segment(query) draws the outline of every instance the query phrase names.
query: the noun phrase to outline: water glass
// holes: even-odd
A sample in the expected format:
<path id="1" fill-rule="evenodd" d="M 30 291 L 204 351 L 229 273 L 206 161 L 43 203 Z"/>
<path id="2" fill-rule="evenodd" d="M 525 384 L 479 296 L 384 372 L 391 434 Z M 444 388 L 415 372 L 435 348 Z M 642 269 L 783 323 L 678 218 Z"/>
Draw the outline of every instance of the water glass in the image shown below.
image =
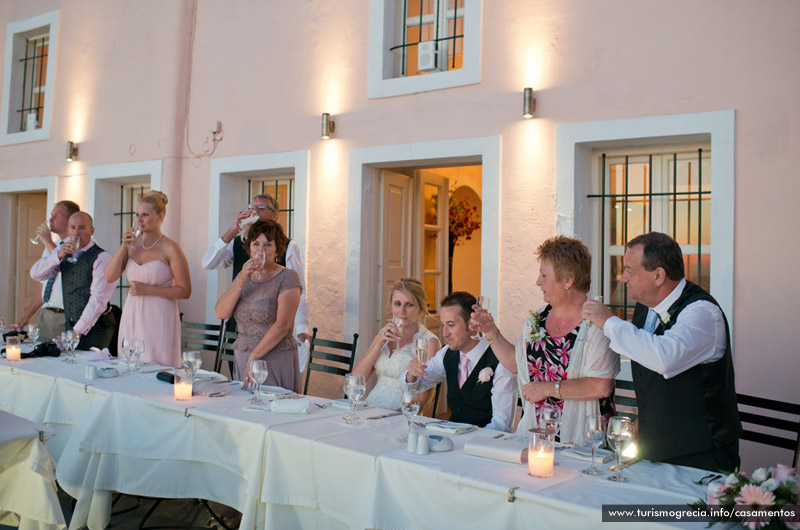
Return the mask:
<path id="1" fill-rule="evenodd" d="M 134 339 L 133 344 L 133 354 L 135 358 L 135 363 L 134 372 L 140 372 L 139 362 L 145 350 L 145 339 Z"/>
<path id="2" fill-rule="evenodd" d="M 131 357 L 133 353 L 134 349 L 134 343 L 135 339 L 126 337 L 123 337 L 121 343 L 121 348 L 122 352 L 125 357 L 127 362 L 127 366 L 126 373 L 131 373 Z"/>
<path id="3" fill-rule="evenodd" d="M 630 443 L 633 435 L 632 426 L 630 418 L 623 416 L 612 416 L 608 422 L 607 431 L 607 439 L 609 444 L 615 452 L 616 460 L 616 473 L 608 478 L 608 480 L 619 482 L 626 482 L 629 480 L 620 474 L 620 455 Z"/>
<path id="4" fill-rule="evenodd" d="M 26 329 L 29 337 L 31 338 L 34 348 L 39 340 L 38 339 L 40 335 L 40 331 L 38 327 L 33 324 L 29 324 Z"/>
<path id="5" fill-rule="evenodd" d="M 347 424 L 358 425 L 364 422 L 355 415 L 355 407 L 357 402 L 362 398 L 366 391 L 366 384 L 364 374 L 347 373 L 345 376 L 343 384 L 345 393 L 348 397 L 350 402 L 350 412 L 348 416 L 343 417 Z"/>
<path id="6" fill-rule="evenodd" d="M 408 422 L 408 428 L 406 436 L 400 438 L 400 441 L 407 441 L 411 433 L 413 418 L 419 413 L 420 407 L 420 400 L 418 391 L 409 390 L 404 392 L 401 404 L 401 410 Z"/>
<path id="7" fill-rule="evenodd" d="M 260 405 L 264 404 L 264 401 L 260 399 L 260 388 L 268 376 L 268 372 L 267 361 L 260 359 L 249 361 L 248 367 L 250 380 L 255 384 L 255 396 L 248 401 L 255 405 Z"/>
<path id="8" fill-rule="evenodd" d="M 182 355 L 183 366 L 191 370 L 193 380 L 202 363 L 201 351 L 185 351 Z"/>
<path id="9" fill-rule="evenodd" d="M 596 467 L 595 462 L 597 448 L 602 444 L 605 438 L 604 416 L 599 414 L 595 415 L 593 414 L 586 417 L 586 435 L 587 443 L 591 446 L 592 452 L 592 462 L 591 467 L 582 471 L 585 474 L 594 476 L 603 474 L 603 471 Z"/>

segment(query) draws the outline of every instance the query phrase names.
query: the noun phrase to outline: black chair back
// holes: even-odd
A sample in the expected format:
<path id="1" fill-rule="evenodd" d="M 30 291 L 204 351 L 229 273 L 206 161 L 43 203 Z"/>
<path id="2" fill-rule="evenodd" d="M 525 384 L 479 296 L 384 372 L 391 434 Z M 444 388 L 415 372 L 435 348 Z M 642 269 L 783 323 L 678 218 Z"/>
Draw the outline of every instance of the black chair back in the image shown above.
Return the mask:
<path id="1" fill-rule="evenodd" d="M 230 376 L 232 380 L 234 377 L 234 365 L 235 359 L 234 354 L 233 345 L 238 335 L 236 331 L 229 331 L 226 324 L 218 348 L 214 366 L 214 371 L 221 373 L 221 370 L 224 362 L 227 362 Z"/>
<path id="2" fill-rule="evenodd" d="M 617 379 L 615 383 L 614 397 L 613 399 L 617 415 L 629 417 L 634 422 L 638 417 L 638 406 L 632 381 Z"/>
<path id="3" fill-rule="evenodd" d="M 744 424 L 741 439 L 793 451 L 793 459 L 789 466 L 794 467 L 800 466 L 800 404 L 790 403 L 743 394 L 737 394 L 740 421 Z M 770 432 L 778 434 L 771 434 L 761 429 L 756 430 L 747 425 L 759 426 L 768 428 Z"/>
<path id="4" fill-rule="evenodd" d="M 308 395 L 308 391 L 309 383 L 312 371 L 326 372 L 336 374 L 342 376 L 351 372 L 354 365 L 358 336 L 357 332 L 353 334 L 353 343 L 348 343 L 317 338 L 317 330 L 316 326 L 313 331 L 307 367 L 306 379 L 303 392 L 304 394 Z"/>

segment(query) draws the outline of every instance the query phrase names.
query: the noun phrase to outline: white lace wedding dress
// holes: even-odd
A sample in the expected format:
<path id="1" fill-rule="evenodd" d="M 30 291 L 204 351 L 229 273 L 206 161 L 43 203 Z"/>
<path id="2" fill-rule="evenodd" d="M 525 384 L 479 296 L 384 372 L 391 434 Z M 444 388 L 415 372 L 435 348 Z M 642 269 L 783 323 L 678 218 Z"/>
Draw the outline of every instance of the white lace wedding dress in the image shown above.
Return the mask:
<path id="1" fill-rule="evenodd" d="M 398 409 L 401 404 L 403 389 L 399 381 L 399 377 L 406 369 L 410 360 L 415 357 L 416 341 L 423 338 L 427 341 L 436 338 L 434 334 L 421 325 L 411 342 L 394 351 L 390 355 L 388 342 L 383 345 L 373 368 L 379 377 L 377 383 L 365 400 L 367 402 L 381 408 L 388 409 Z"/>

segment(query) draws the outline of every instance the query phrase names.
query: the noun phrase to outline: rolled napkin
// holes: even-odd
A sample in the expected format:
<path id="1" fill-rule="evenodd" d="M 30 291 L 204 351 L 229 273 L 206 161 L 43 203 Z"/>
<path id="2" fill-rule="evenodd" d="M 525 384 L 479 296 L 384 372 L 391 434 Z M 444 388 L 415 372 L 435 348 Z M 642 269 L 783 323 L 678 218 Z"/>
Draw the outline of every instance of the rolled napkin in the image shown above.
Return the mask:
<path id="1" fill-rule="evenodd" d="M 560 453 L 566 457 L 591 462 L 592 456 L 591 447 L 581 446 L 565 449 Z M 613 453 L 607 449 L 597 448 L 595 463 L 602 464 L 611 461 L 613 458 Z"/>
<path id="2" fill-rule="evenodd" d="M 280 399 L 272 401 L 270 405 L 270 409 L 273 413 L 286 414 L 308 414 L 311 410 L 311 403 L 308 399 L 302 398 L 304 399 Z"/>
<path id="3" fill-rule="evenodd" d="M 500 438 L 474 437 L 465 443 L 464 448 L 465 454 L 487 458 L 518 464 L 527 463 L 527 443 L 516 439 L 511 439 L 507 440 Z"/>
<path id="4" fill-rule="evenodd" d="M 442 422 L 430 422 L 425 425 L 426 430 L 444 433 L 454 435 L 470 432 L 477 429 L 477 426 L 470 424 L 446 421 Z"/>
<path id="5" fill-rule="evenodd" d="M 192 386 L 192 394 L 197 395 L 211 397 L 220 397 L 228 395 L 232 393 L 231 385 L 226 385 L 208 381 L 195 381 Z"/>

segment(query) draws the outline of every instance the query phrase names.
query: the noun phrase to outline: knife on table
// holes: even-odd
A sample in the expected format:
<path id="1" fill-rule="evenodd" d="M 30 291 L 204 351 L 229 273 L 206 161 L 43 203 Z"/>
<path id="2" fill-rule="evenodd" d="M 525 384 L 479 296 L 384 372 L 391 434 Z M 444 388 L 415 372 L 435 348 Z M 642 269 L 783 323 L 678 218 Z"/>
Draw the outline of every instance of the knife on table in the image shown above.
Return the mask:
<path id="1" fill-rule="evenodd" d="M 368 417 L 366 419 L 370 420 L 390 417 L 402 414 L 402 412 L 398 411 L 393 411 L 395 412 L 390 412 L 385 414 L 376 416 Z"/>

